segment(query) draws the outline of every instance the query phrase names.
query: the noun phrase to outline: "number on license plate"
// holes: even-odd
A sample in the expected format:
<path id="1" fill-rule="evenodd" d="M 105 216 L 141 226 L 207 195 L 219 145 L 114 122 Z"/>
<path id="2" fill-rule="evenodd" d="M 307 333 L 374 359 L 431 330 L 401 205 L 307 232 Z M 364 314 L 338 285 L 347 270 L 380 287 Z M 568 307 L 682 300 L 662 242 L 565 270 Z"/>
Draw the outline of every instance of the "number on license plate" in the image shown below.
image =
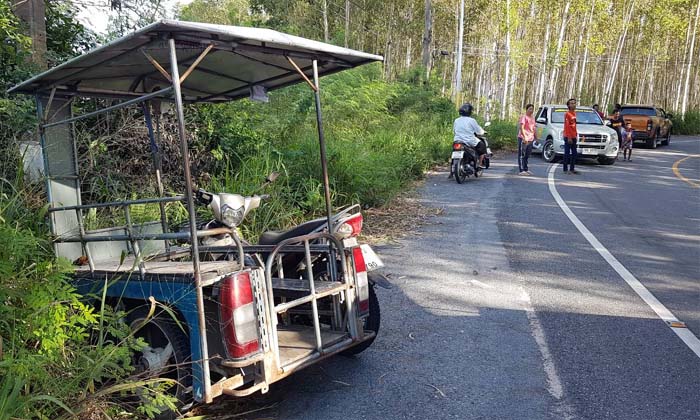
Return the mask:
<path id="1" fill-rule="evenodd" d="M 587 148 L 583 148 L 585 149 L 582 149 L 582 154 L 597 154 L 596 149 Z"/>
<path id="2" fill-rule="evenodd" d="M 370 245 L 364 244 L 360 246 L 364 258 L 367 271 L 372 271 L 380 268 L 384 266 L 384 264 L 378 256 L 372 249 Z"/>
<path id="3" fill-rule="evenodd" d="M 453 152 L 452 153 L 452 159 L 459 159 L 463 158 L 464 151 L 455 151 Z"/>

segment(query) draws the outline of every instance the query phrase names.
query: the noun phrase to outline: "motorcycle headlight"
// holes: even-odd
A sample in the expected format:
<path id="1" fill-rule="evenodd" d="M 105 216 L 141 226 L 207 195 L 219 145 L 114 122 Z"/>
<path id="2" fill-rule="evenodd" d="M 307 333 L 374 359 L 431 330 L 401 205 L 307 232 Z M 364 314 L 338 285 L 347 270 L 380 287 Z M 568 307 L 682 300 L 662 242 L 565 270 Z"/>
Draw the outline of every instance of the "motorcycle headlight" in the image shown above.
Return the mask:
<path id="1" fill-rule="evenodd" d="M 224 203 L 221 210 L 221 222 L 227 226 L 232 228 L 238 226 L 242 222 L 244 214 L 244 207 L 242 207 L 235 209 Z"/>

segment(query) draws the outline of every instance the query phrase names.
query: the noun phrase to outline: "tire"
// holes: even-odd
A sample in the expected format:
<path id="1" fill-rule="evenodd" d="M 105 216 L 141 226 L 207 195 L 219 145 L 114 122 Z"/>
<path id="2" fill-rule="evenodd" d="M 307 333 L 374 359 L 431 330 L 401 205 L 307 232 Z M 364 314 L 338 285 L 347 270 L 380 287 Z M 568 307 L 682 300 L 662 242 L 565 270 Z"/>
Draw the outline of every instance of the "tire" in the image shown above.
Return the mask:
<path id="1" fill-rule="evenodd" d="M 658 148 L 657 147 L 657 137 L 658 133 L 655 133 L 652 138 L 647 140 L 646 144 L 647 148 L 654 149 Z"/>
<path id="2" fill-rule="evenodd" d="M 136 337 L 142 338 L 154 349 L 167 349 L 168 342 L 172 347 L 172 353 L 163 367 L 154 372 L 150 372 L 143 352 L 136 352 L 135 357 L 135 365 L 140 367 L 141 371 L 140 375 L 145 379 L 156 378 L 166 378 L 176 380 L 178 384 L 173 386 L 168 390 L 178 401 L 177 405 L 179 409 L 192 401 L 192 393 L 187 389 L 191 389 L 192 381 L 190 343 L 188 336 L 168 314 L 158 314 L 148 319 L 148 309 L 140 306 L 129 314 L 128 319 L 129 325 Z M 177 418 L 179 414 L 169 409 L 165 409 L 155 418 L 159 420 L 171 420 Z"/>
<path id="3" fill-rule="evenodd" d="M 616 162 L 616 158 L 611 158 L 603 156 L 599 156 L 597 159 L 600 165 L 612 165 Z"/>
<path id="4" fill-rule="evenodd" d="M 379 303 L 373 286 L 369 286 L 369 314 L 363 325 L 364 330 L 369 330 L 375 333 L 374 337 L 340 353 L 346 356 L 350 356 L 358 354 L 370 347 L 374 340 L 375 340 L 380 328 L 381 316 Z"/>
<path id="5" fill-rule="evenodd" d="M 549 163 L 555 162 L 556 160 L 556 154 L 554 150 L 553 141 L 549 138 L 545 143 L 542 150 L 542 156 L 545 161 Z"/>
<path id="6" fill-rule="evenodd" d="M 663 145 L 668 146 L 670 143 L 671 133 L 670 128 L 667 132 L 665 139 L 663 142 Z"/>
<path id="7" fill-rule="evenodd" d="M 458 184 L 462 184 L 466 180 L 467 176 L 466 172 L 463 170 L 462 165 L 462 159 L 455 159 L 453 162 L 453 167 L 455 179 Z"/>

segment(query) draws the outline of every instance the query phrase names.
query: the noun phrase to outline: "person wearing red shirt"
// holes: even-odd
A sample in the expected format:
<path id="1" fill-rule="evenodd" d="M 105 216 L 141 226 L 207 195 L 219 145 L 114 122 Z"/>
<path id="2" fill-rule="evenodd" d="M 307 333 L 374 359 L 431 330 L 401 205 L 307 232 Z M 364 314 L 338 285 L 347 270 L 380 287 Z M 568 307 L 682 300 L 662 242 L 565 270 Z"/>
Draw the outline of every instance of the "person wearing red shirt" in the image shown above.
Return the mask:
<path id="1" fill-rule="evenodd" d="M 565 115 L 564 122 L 564 129 L 563 133 L 564 141 L 564 152 L 563 169 L 564 173 L 576 174 L 580 173 L 575 170 L 575 163 L 577 156 L 577 140 L 578 136 L 576 124 L 576 100 L 572 98 L 567 101 L 568 110 Z"/>

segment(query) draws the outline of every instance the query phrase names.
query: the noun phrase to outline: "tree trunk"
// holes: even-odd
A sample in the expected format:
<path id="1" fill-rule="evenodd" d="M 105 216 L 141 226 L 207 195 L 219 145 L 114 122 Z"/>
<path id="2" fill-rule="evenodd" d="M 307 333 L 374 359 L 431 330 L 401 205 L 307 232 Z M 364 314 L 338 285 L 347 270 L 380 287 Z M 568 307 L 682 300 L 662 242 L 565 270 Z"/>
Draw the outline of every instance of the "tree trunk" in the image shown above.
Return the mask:
<path id="1" fill-rule="evenodd" d="M 558 73 L 560 56 L 568 18 L 568 13 L 570 6 L 571 0 L 568 0 L 563 11 L 559 35 L 553 64 L 550 76 L 549 85 L 547 95 L 547 100 L 550 101 L 555 98 L 556 90 L 556 84 Z"/>
<path id="2" fill-rule="evenodd" d="M 625 17 L 623 24 L 623 32 L 620 36 L 613 61 L 612 68 L 609 75 L 605 90 L 603 93 L 604 98 L 603 102 L 603 106 L 607 106 L 610 100 L 612 89 L 616 76 L 619 65 L 619 63 L 627 35 L 631 18 L 633 14 L 635 2 L 630 5 L 629 11 Z"/>
<path id="3" fill-rule="evenodd" d="M 425 15 L 424 30 L 422 44 L 422 65 L 426 70 L 426 74 L 430 75 L 431 59 L 432 29 L 432 13 L 431 0 L 425 0 Z"/>
<path id="4" fill-rule="evenodd" d="M 344 42 L 344 46 L 345 48 L 349 48 L 349 44 L 350 24 L 350 2 L 351 1 L 347 0 L 345 2 L 345 25 Z"/>
<path id="5" fill-rule="evenodd" d="M 505 76 L 503 89 L 502 104 L 501 108 L 500 117 L 502 120 L 505 119 L 507 113 L 509 113 L 508 106 L 509 97 L 508 95 L 509 91 L 510 67 L 511 62 L 510 57 L 510 0 L 506 0 L 506 28 L 505 51 L 506 55 L 505 60 Z"/>
<path id="6" fill-rule="evenodd" d="M 461 101 L 462 77 L 463 51 L 464 18 L 464 0 L 460 0 L 459 26 L 458 37 L 457 64 L 455 87 L 456 98 Z"/>
<path id="7" fill-rule="evenodd" d="M 547 21 L 545 32 L 545 38 L 543 48 L 542 59 L 541 63 L 539 83 L 538 82 L 537 103 L 542 105 L 543 101 L 544 90 L 546 74 L 546 65 L 547 61 L 548 51 L 550 36 L 550 23 L 548 19 Z"/>
<path id="8" fill-rule="evenodd" d="M 685 114 L 687 111 L 689 92 L 690 78 L 692 66 L 693 59 L 695 56 L 694 49 L 698 26 L 698 22 L 700 19 L 700 0 L 698 1 L 692 35 L 688 55 L 685 83 L 684 84 L 684 91 L 682 103 L 681 108 L 681 113 Z"/>
<path id="9" fill-rule="evenodd" d="M 45 8 L 44 0 L 18 0 L 9 2 L 13 8 L 15 15 L 25 23 L 29 32 L 28 34 L 32 41 L 32 53 L 30 58 L 31 62 L 43 70 L 47 69 L 46 50 L 47 52 L 46 39 Z"/>
<path id="10" fill-rule="evenodd" d="M 324 29 L 324 40 L 327 44 L 329 41 L 329 34 L 328 13 L 328 7 L 327 0 L 323 0 L 322 5 L 323 31 Z"/>

